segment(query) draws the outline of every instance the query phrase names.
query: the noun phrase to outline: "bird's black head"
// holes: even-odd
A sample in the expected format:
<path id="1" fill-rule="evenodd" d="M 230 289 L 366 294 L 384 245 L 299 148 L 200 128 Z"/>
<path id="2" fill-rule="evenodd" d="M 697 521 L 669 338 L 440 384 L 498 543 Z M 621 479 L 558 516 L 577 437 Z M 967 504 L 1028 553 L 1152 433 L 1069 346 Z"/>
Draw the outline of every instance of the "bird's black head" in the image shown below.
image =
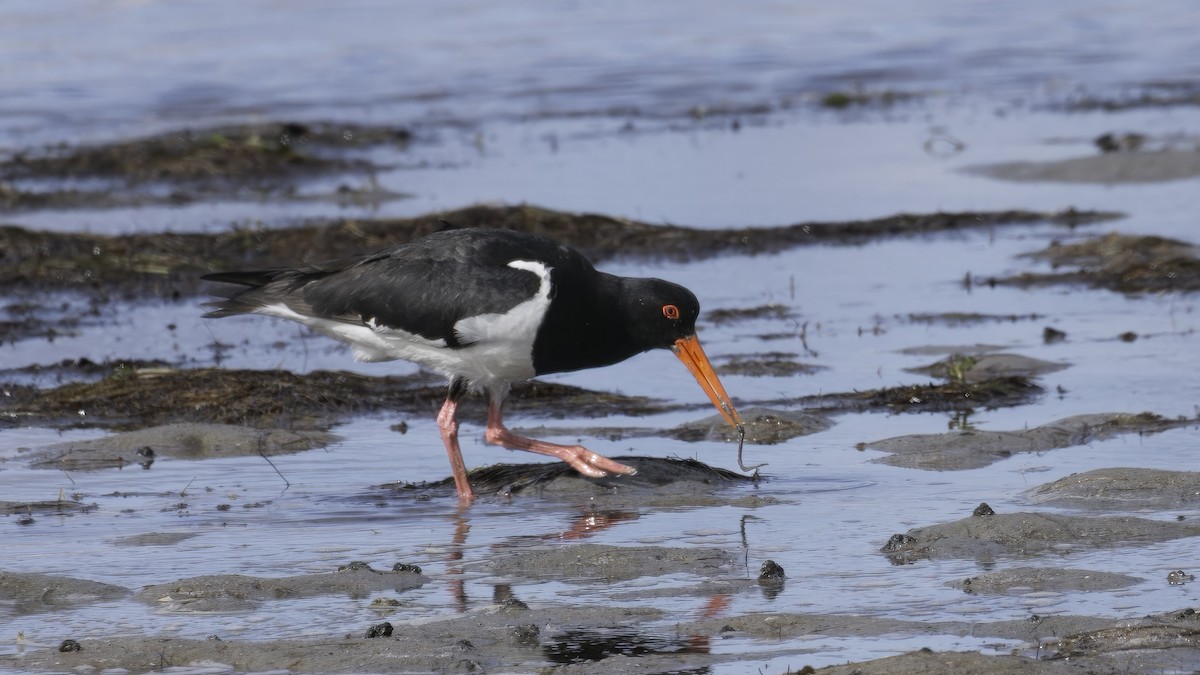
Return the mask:
<path id="1" fill-rule="evenodd" d="M 625 310 L 631 314 L 632 320 L 628 322 L 629 330 L 644 349 L 672 348 L 677 340 L 694 335 L 696 331 L 695 324 L 700 311 L 698 299 L 691 291 L 677 284 L 657 279 L 628 279 L 629 286 L 627 298 L 630 304 Z"/>
<path id="2" fill-rule="evenodd" d="M 695 325 L 699 312 L 699 304 L 694 294 L 679 285 L 656 279 L 633 280 L 640 288 L 638 319 L 630 324 L 643 333 L 639 338 L 644 341 L 645 349 L 669 348 L 689 370 L 723 417 L 744 436 L 744 427 L 739 416 L 695 334 Z"/>
<path id="3" fill-rule="evenodd" d="M 570 371 L 612 365 L 640 353 L 655 349 L 675 349 L 680 340 L 694 337 L 699 304 L 694 294 L 679 285 L 656 279 L 620 277 L 599 272 L 585 288 L 565 286 L 568 277 L 560 288 L 540 328 L 533 350 L 535 372 L 539 374 Z"/>

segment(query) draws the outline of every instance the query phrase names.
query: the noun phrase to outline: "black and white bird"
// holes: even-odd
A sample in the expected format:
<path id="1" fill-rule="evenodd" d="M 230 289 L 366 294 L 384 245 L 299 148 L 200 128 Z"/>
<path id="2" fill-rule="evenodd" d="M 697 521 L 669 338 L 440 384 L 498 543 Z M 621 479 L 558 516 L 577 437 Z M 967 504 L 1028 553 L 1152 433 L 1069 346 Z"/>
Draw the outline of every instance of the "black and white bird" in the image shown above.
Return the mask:
<path id="1" fill-rule="evenodd" d="M 598 271 L 580 252 L 551 240 L 519 232 L 495 229 L 455 229 L 440 232 L 351 261 L 286 268 L 208 274 L 203 279 L 246 286 L 211 304 L 206 318 L 258 313 L 293 320 L 350 345 L 356 358 L 362 361 L 408 360 L 442 373 L 449 378 L 448 396 L 436 420 L 449 457 L 459 499 L 468 501 L 474 497 L 458 441 L 457 407 L 468 391 L 481 391 L 487 395 L 488 411 L 485 439 L 488 443 L 557 457 L 587 477 L 634 473 L 634 469 L 577 445 L 560 445 L 514 435 L 503 425 L 502 406 L 512 383 L 542 375 L 611 365 L 653 348 L 671 349 L 684 363 L 728 423 L 742 433 L 742 422 L 694 334 L 700 304 L 694 294 L 682 286 L 658 279 L 620 277 Z"/>

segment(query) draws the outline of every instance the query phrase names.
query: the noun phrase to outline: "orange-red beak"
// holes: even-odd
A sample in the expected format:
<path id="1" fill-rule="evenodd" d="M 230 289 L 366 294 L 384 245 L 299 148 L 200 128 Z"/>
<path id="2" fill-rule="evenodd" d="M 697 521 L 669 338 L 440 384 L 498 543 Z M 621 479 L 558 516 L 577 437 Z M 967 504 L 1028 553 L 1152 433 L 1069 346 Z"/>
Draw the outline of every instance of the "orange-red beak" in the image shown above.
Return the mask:
<path id="1" fill-rule="evenodd" d="M 696 337 L 692 335 L 675 341 L 672 350 L 693 375 L 722 415 L 735 429 L 739 433 L 738 464 L 743 471 L 754 471 L 757 478 L 757 469 L 766 464 L 747 466 L 742 462 L 742 453 L 745 440 L 745 430 L 740 417 L 730 401 L 728 395 L 719 380 L 710 362 Z"/>
<path id="2" fill-rule="evenodd" d="M 672 350 L 694 376 L 699 384 L 722 415 L 739 433 L 744 435 L 744 429 L 739 415 L 731 403 L 728 395 L 719 380 L 710 362 L 696 337 L 693 335 L 678 339 L 673 345 Z"/>

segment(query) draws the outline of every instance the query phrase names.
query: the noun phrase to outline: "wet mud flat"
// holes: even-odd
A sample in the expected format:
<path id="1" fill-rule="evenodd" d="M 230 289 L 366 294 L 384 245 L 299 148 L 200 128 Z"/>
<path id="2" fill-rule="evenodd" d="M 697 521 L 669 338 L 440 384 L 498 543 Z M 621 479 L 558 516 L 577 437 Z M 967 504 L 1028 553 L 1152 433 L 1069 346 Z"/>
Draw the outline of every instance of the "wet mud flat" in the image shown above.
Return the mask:
<path id="1" fill-rule="evenodd" d="M 346 596 L 361 607 L 358 630 L 316 638 L 241 639 L 214 634 L 202 640 L 135 635 L 76 639 L 65 633 L 59 645 L 23 644 L 20 653 L 0 656 L 0 665 L 24 670 L 153 672 L 164 668 L 209 665 L 243 673 L 283 668 L 293 672 L 457 672 L 504 671 L 641 673 L 707 669 L 746 656 L 717 649 L 723 640 L 760 641 L 765 645 L 817 635 L 869 640 L 883 635 L 970 636 L 1009 645 L 1010 654 L 917 652 L 820 672 L 1072 672 L 1187 671 L 1200 655 L 1200 615 L 1190 606 L 1129 620 L 1059 614 L 1004 621 L 923 621 L 869 616 L 770 612 L 729 613 L 724 609 L 741 597 L 774 597 L 792 583 L 805 583 L 767 559 L 750 573 L 730 550 L 715 547 L 617 546 L 580 541 L 612 524 L 593 521 L 559 540 L 514 542 L 467 566 L 506 580 L 489 603 L 452 616 L 408 621 L 406 594 L 434 580 L 418 566 L 400 560 L 387 569 L 353 561 L 323 572 L 276 577 L 227 574 L 192 577 L 135 588 L 38 573 L 0 572 L 0 594 L 21 616 L 70 611 L 95 603 L 119 601 L 145 604 L 177 617 L 217 612 L 232 615 L 271 612 L 271 606 L 322 595 Z M 1033 488 L 1039 500 L 1067 497 L 1081 505 L 1081 515 L 1025 513 L 997 514 L 984 504 L 964 518 L 895 535 L 877 553 L 903 566 L 923 557 L 981 557 L 992 560 L 1066 547 L 1111 548 L 1200 535 L 1196 522 L 1106 516 L 1115 481 L 1122 497 L 1156 509 L 1185 509 L 1196 504 L 1200 473 L 1111 469 Z M 1083 568 L 1018 566 L 945 582 L 965 593 L 979 596 L 1057 592 L 1086 593 L 1138 585 L 1147 579 Z M 653 478 L 617 487 L 542 465 L 510 465 L 476 474 L 483 484 L 507 483 L 515 476 L 537 479 L 537 499 L 554 499 L 586 489 L 621 499 L 626 508 L 670 507 Z M 642 457 L 644 474 L 674 475 L 674 494 L 727 499 L 752 480 L 740 475 Z M 610 599 L 608 606 L 529 602 L 520 599 L 520 583 L 554 581 L 583 585 Z M 667 617 L 652 601 L 675 595 L 707 599 L 704 611 L 693 617 Z M 682 573 L 693 581 L 680 586 L 629 592 L 630 581 Z M 130 546 L 174 546 L 184 539 L 161 536 L 129 541 Z M 1195 577 L 1180 569 L 1155 583 L 1185 585 Z M 782 650 L 802 664 L 805 648 Z M 1163 493 L 1163 483 L 1184 488 Z"/>
<path id="2" fill-rule="evenodd" d="M 65 633 L 55 643 L 23 641 L 0 659 L 0 668 L 35 671 L 152 671 L 210 666 L 240 672 L 700 672 L 761 656 L 804 666 L 810 638 L 965 637 L 989 641 L 988 654 L 919 650 L 866 663 L 829 667 L 827 672 L 1069 672 L 1186 671 L 1200 661 L 1200 618 L 1185 600 L 1142 618 L 1033 613 L 1020 620 L 917 620 L 853 613 L 767 611 L 780 592 L 812 581 L 762 555 L 716 546 L 598 543 L 596 537 L 646 515 L 700 507 L 742 510 L 748 517 L 786 499 L 773 488 L 790 468 L 770 465 L 754 476 L 721 470 L 687 458 L 632 457 L 636 479 L 586 479 L 559 465 L 500 465 L 476 469 L 472 477 L 487 498 L 510 504 L 549 503 L 571 511 L 581 498 L 590 505 L 560 531 L 509 537 L 482 554 L 456 563 L 455 571 L 498 580 L 492 602 L 432 617 L 408 599 L 428 585 L 454 586 L 454 576 L 398 560 L 392 566 L 351 560 L 321 571 L 246 574 L 239 568 L 140 585 L 98 582 L 79 576 L 0 569 L 0 602 L 19 629 L 22 618 L 84 611 L 107 604 L 147 608 L 185 623 L 215 614 L 241 618 L 286 611 L 290 604 L 336 597 L 354 604 L 354 621 L 334 624 L 319 637 L 213 633 L 205 638 L 146 636 L 126 627 L 101 637 Z M 1118 214 L 1083 209 L 907 214 L 863 221 L 705 230 L 524 206 L 473 206 L 411 219 L 342 220 L 220 233 L 106 235 L 38 232 L 15 225 L 0 229 L 0 289 L 9 299 L 0 328 L 3 341 L 51 339 L 105 323 L 104 305 L 112 300 L 194 303 L 205 293 L 198 275 L 231 267 L 272 266 L 362 253 L 445 227 L 501 226 L 545 234 L 579 247 L 596 261 L 635 259 L 697 261 L 722 256 L 759 256 L 804 246 L 843 246 L 1034 223 L 1060 228 L 1064 237 L 1018 263 L 1053 268 L 1004 276 L 967 273 L 963 286 L 1090 287 L 1125 293 L 1186 293 L 1200 288 L 1196 249 L 1183 241 L 1094 231 Z M 320 450 L 342 441 L 339 426 L 364 416 L 396 415 L 395 434 L 405 434 L 405 419 L 429 416 L 444 397 L 443 385 L 426 374 L 376 377 L 337 371 L 245 370 L 136 359 L 20 365 L 1 371 L 0 426 L 96 432 L 96 438 L 18 448 L 4 457 L 10 467 L 110 477 L 111 492 L 80 490 L 54 500 L 0 501 L 0 511 L 13 527 L 37 528 L 58 518 L 84 519 L 119 508 L 123 471 L 189 462 L 278 457 Z M 943 582 L 973 598 L 1092 593 L 1147 585 L 1188 587 L 1196 570 L 1127 574 L 1055 564 L 1064 551 L 1117 550 L 1200 537 L 1194 516 L 1200 473 L 1116 466 L 1043 483 L 1011 497 L 1029 508 L 997 512 L 987 505 L 878 539 L 845 533 L 897 568 L 948 560 L 978 561 L 990 571 Z M 81 208 L 238 195 L 287 199 L 315 176 L 367 176 L 379 168 L 358 155 L 339 126 L 280 124 L 174 134 L 104 147 L 46 149 L 5 160 L 0 173 L 9 186 L 0 195 L 14 209 Z M 1052 392 L 1046 377 L 1072 366 L 978 346 L 925 352 L 938 359 L 888 386 L 739 401 L 747 422 L 748 452 L 816 434 L 865 414 L 971 413 L 1036 405 Z M 1019 456 L 1040 456 L 1122 436 L 1143 438 L 1200 425 L 1195 417 L 1167 417 L 1153 410 L 1096 410 L 1033 427 L 863 439 L 858 450 L 888 452 L 872 462 L 949 475 Z M 637 417 L 698 410 L 666 400 L 534 381 L 515 390 L 509 409 L 537 420 L 567 418 L 580 438 L 669 439 L 682 455 L 690 443 L 731 440 L 716 416 L 668 428 L 589 424 L 614 414 Z M 819 370 L 819 359 L 764 344 L 763 349 L 721 361 L 725 373 L 749 377 L 803 377 Z M 378 508 L 453 503 L 450 482 L 377 484 L 345 499 Z M 150 529 L 108 542 L 135 552 L 150 547 L 181 551 L 213 534 Z M 909 315 L 907 321 L 936 327 L 1043 320 L 1039 315 L 987 315 L 949 312 Z M 751 319 L 786 324 L 795 318 L 786 308 L 768 303 L 708 311 L 710 326 Z M 420 146 L 420 131 L 362 127 L 349 134 L 357 143 Z M 522 600 L 522 586 L 550 582 L 577 589 L 589 602 Z M 175 509 L 231 514 L 226 496 L 201 494 Z M 687 616 L 664 612 L 655 600 L 696 599 L 705 608 Z M 65 293 L 71 308 L 45 312 L 36 299 Z M 66 179 L 104 181 L 105 190 L 65 188 Z M 470 403 L 464 419 L 482 421 L 482 405 Z"/>

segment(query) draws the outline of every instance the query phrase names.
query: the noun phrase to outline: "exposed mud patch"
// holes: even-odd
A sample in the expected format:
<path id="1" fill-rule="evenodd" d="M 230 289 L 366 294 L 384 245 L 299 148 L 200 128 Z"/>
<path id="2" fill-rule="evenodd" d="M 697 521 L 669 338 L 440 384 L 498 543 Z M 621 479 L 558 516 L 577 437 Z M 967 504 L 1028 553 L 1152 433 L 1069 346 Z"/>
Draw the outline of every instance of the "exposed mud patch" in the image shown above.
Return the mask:
<path id="1" fill-rule="evenodd" d="M 17 615 L 55 611 L 62 611 L 67 608 L 105 600 L 120 599 L 130 594 L 130 590 L 119 586 L 82 579 L 33 573 L 21 573 L 0 570 L 0 603 Z"/>
<path id="2" fill-rule="evenodd" d="M 999 377 L 1015 376 L 1035 377 L 1061 370 L 1069 366 L 1014 354 L 999 353 L 995 354 L 963 355 L 955 354 L 946 359 L 924 367 L 906 369 L 907 371 L 924 374 L 953 381 L 962 381 L 976 383 Z"/>
<path id="3" fill-rule="evenodd" d="M 913 529 L 904 534 L 894 535 L 881 551 L 895 563 L 905 563 L 924 558 L 973 558 L 985 560 L 1008 554 L 1030 554 L 1073 547 L 1106 547 L 1137 543 L 1165 541 L 1187 537 L 1200 536 L 1200 523 L 1154 521 L 1130 517 L 1089 517 L 1033 513 L 1017 513 L 970 517 L 948 523 Z"/>
<path id="4" fill-rule="evenodd" d="M 966 168 L 965 172 L 997 179 L 1018 182 L 1078 183 L 1107 185 L 1153 183 L 1187 179 L 1200 176 L 1200 151 L 1192 149 L 1166 149 L 1157 151 L 1115 152 L 1042 162 L 1023 161 L 1007 162 Z"/>
<path id="5" fill-rule="evenodd" d="M 176 612 L 246 611 L 266 601 L 334 594 L 343 594 L 353 598 L 367 598 L 371 593 L 384 590 L 400 592 L 421 586 L 426 580 L 420 573 L 409 571 L 380 571 L 372 569 L 364 563 L 353 563 L 335 572 L 276 578 L 253 577 L 235 574 L 203 576 L 143 587 L 134 598 Z"/>
<path id="6" fill-rule="evenodd" d="M 493 608 L 432 622 L 399 622 L 391 635 L 363 638 L 368 622 L 353 635 L 305 640 L 242 641 L 215 637 L 205 640 L 151 637 L 120 637 L 78 640 L 81 649 L 64 653 L 53 647 L 15 655 L 0 655 L 0 667 L 26 670 L 77 671 L 85 669 L 147 673 L 173 667 L 221 665 L 236 672 L 288 671 L 310 673 L 349 672 L 528 672 L 551 663 L 547 651 L 568 649 L 573 631 L 582 628 L 619 630 L 622 625 L 659 618 L 662 612 L 646 609 L 558 606 L 545 606 L 514 612 Z"/>
<path id="7" fill-rule="evenodd" d="M 862 675 L 875 672 L 899 675 L 958 675 L 962 673 L 975 673 L 981 675 L 1022 675 L 1028 673 L 1051 675 L 1078 675 L 1081 671 L 1076 665 L 1060 662 L 1043 662 L 1015 655 L 986 655 L 974 652 L 937 652 L 927 649 L 881 659 L 835 666 L 814 671 L 827 675 Z"/>
<path id="8" fill-rule="evenodd" d="M 188 532 L 148 532 L 112 540 L 114 545 L 135 547 L 148 546 L 171 546 L 198 536 L 198 533 Z"/>
<path id="9" fill-rule="evenodd" d="M 34 468 L 80 471 L 120 468 L 135 463 L 147 466 L 160 457 L 192 460 L 251 455 L 273 455 L 300 452 L 329 445 L 341 439 L 336 435 L 317 431 L 268 430 L 229 425 L 213 424 L 179 423 L 129 432 L 86 441 L 75 441 L 56 444 L 39 449 L 28 455 Z"/>
<path id="10" fill-rule="evenodd" d="M 728 551 L 712 548 L 679 548 L 648 546 L 625 547 L 596 544 L 578 544 L 540 548 L 529 547 L 503 555 L 497 555 L 480 565 L 491 574 L 522 579 L 552 579 L 575 583 L 586 583 L 596 581 L 611 583 L 649 576 L 684 573 L 702 576 L 714 576 L 728 573 L 734 561 Z"/>
<path id="11" fill-rule="evenodd" d="M 679 505 L 679 499 L 687 499 L 694 503 L 714 501 L 713 494 L 726 487 L 756 483 L 758 478 L 710 466 L 693 459 L 615 456 L 614 460 L 635 468 L 638 472 L 630 476 L 584 477 L 568 464 L 561 462 L 509 464 L 499 464 L 473 469 L 468 474 L 476 494 L 506 496 L 522 495 L 571 499 L 601 497 L 646 503 Z M 453 479 L 447 478 L 433 483 L 392 483 L 380 487 L 400 495 L 426 496 L 437 493 L 452 494 L 454 489 Z"/>
<path id="12" fill-rule="evenodd" d="M 1109 590 L 1128 587 L 1145 580 L 1137 577 L 1093 570 L 1035 567 L 1018 567 L 999 571 L 985 573 L 947 584 L 971 594 L 996 595 L 1014 595 L 1046 591 L 1069 592 Z"/>
<path id="13" fill-rule="evenodd" d="M 1020 640 L 1032 642 L 1049 637 L 1113 626 L 1113 621 L 1089 617 L 1062 615 L 1035 617 L 1031 620 L 1014 620 L 993 622 L 946 621 L 926 622 L 862 615 L 838 614 L 749 613 L 738 617 L 706 619 L 681 625 L 681 629 L 690 633 L 718 633 L 727 637 L 744 636 L 770 640 L 815 635 L 851 637 L 876 637 L 889 634 L 973 636 Z"/>
<path id="14" fill-rule="evenodd" d="M 1095 656 L 1135 650 L 1183 650 L 1175 656 L 1185 656 L 1191 659 L 1190 664 L 1195 665 L 1200 654 L 1200 621 L 1195 613 L 1180 612 L 1175 614 L 1175 620 L 1168 623 L 1142 622 L 1070 635 L 1052 645 L 1053 652 L 1050 657 L 1054 659 L 1076 659 L 1082 656 Z"/>
<path id="15" fill-rule="evenodd" d="M 755 406 L 742 409 L 741 414 L 747 444 L 764 445 L 777 444 L 796 437 L 820 432 L 832 428 L 833 422 L 827 416 L 809 411 L 790 411 Z M 679 426 L 665 434 L 671 437 L 688 442 L 715 440 L 734 442 L 739 441 L 739 436 L 729 425 L 722 416 L 718 414 Z"/>
<path id="16" fill-rule="evenodd" d="M 1160 510 L 1196 507 L 1200 502 L 1200 472 L 1172 471 L 1142 468 L 1105 468 L 1065 477 L 1029 490 L 1025 495 L 1032 503 L 1102 510 L 1153 509 Z"/>
<path id="17" fill-rule="evenodd" d="M 1027 254 L 1032 258 L 1050 263 L 1056 269 L 1065 267 L 1064 271 L 1044 272 L 1028 272 L 1012 277 L 986 280 L 989 283 L 1028 287 L 1061 284 L 1074 284 L 1106 289 L 1123 293 L 1182 292 L 1200 290 L 1200 259 L 1195 246 L 1181 241 L 1161 237 L 1112 234 L 1070 244 L 1053 244 L 1042 251 Z"/>
<path id="18" fill-rule="evenodd" d="M 0 514 L 23 516 L 22 524 L 34 524 L 33 514 L 46 515 L 70 515 L 80 513 L 87 513 L 95 508 L 95 504 L 86 504 L 79 501 L 67 499 L 32 501 L 25 502 L 19 501 L 0 501 Z"/>
<path id="19" fill-rule="evenodd" d="M 1040 427 L 1005 432 L 967 429 L 938 434 L 919 434 L 891 438 L 862 444 L 863 448 L 894 453 L 872 461 L 903 467 L 941 471 L 979 468 L 1023 452 L 1040 452 L 1079 445 L 1128 433 L 1149 434 L 1198 424 L 1196 419 L 1167 419 L 1151 413 L 1131 414 L 1109 413 L 1068 417 Z"/>

